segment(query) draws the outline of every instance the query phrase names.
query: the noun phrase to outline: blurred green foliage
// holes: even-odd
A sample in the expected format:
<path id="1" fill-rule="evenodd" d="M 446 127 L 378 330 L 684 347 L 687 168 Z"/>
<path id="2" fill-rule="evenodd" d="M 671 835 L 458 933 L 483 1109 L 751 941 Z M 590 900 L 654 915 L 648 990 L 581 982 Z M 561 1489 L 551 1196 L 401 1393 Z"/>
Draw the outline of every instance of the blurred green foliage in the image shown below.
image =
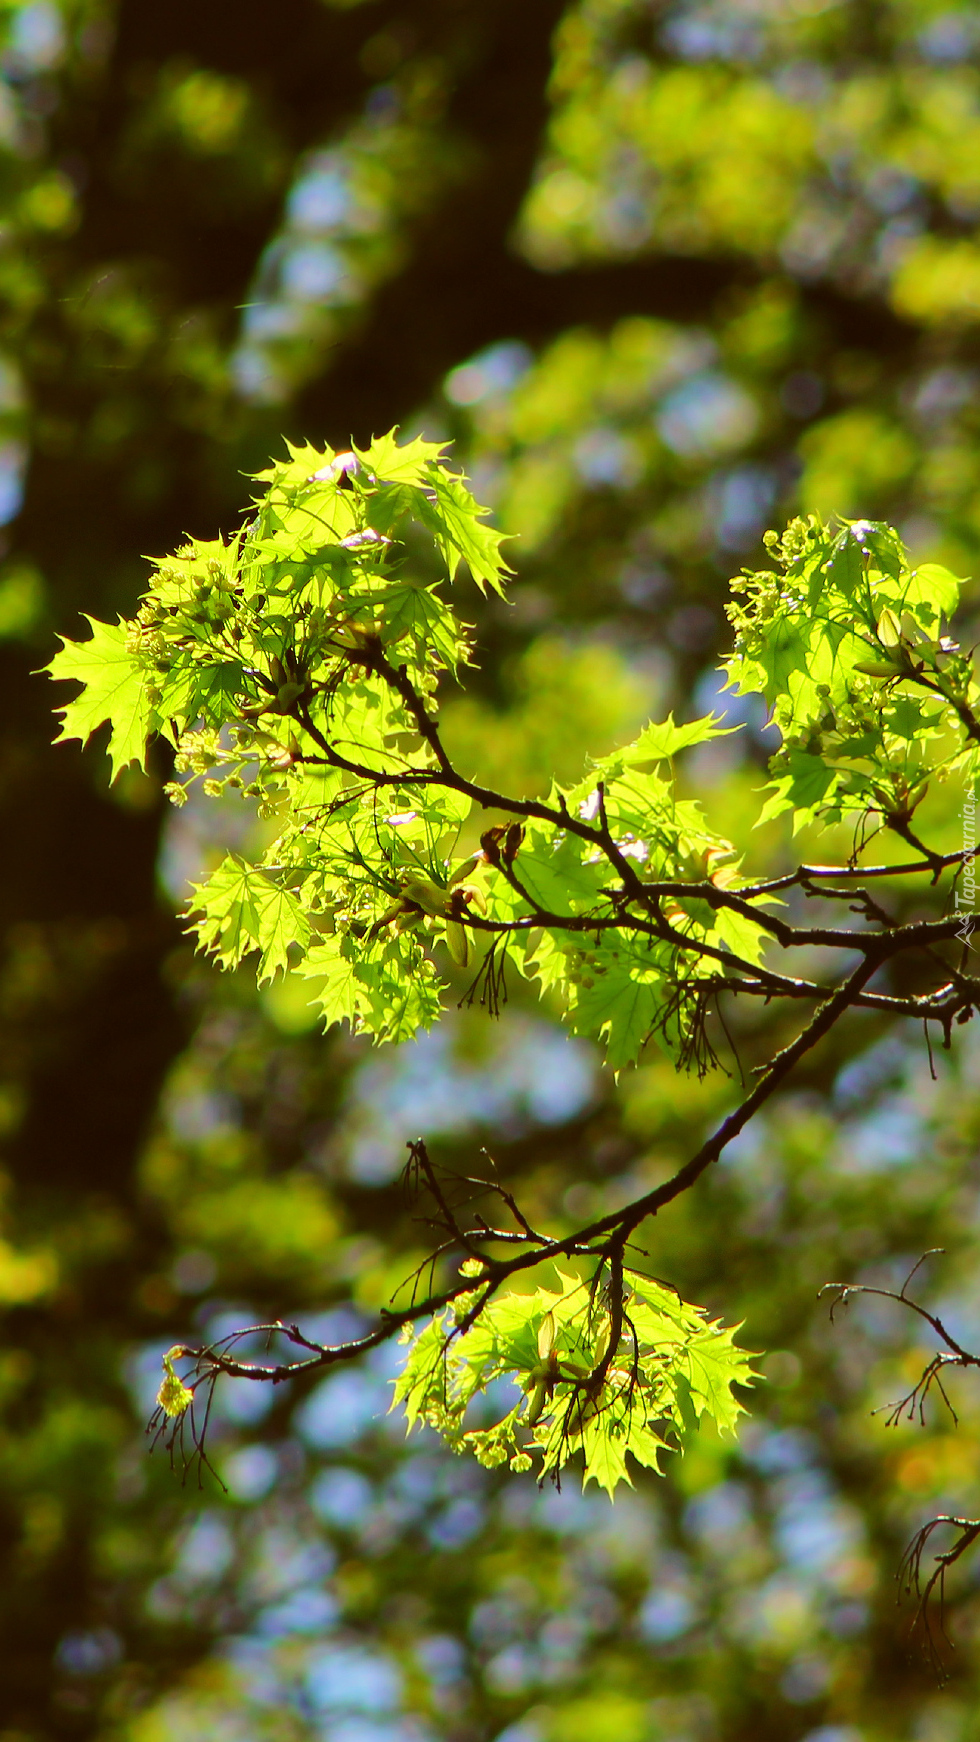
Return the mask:
<path id="1" fill-rule="evenodd" d="M 113 790 L 98 753 L 51 748 L 45 685 L 30 676 L 85 610 L 132 612 L 150 555 L 236 522 L 244 483 L 279 437 L 362 444 L 392 424 L 452 439 L 503 530 L 518 531 L 513 608 L 491 601 L 475 617 L 482 662 L 446 725 L 519 782 L 544 759 L 572 778 L 580 749 L 626 740 L 643 713 L 716 704 L 727 576 L 758 560 L 761 528 L 811 506 L 892 519 L 916 555 L 978 574 L 978 27 L 974 8 L 920 0 L 824 5 L 673 4 L 293 0 L 150 8 L 131 0 L 8 0 L 2 10 L 0 332 L 2 963 L 4 1193 L 0 1205 L 3 1742 L 56 1738 L 514 1742 L 803 1742 L 970 1742 L 977 1736 L 978 1608 L 968 1572 L 951 1590 L 952 1681 L 941 1693 L 906 1638 L 893 1575 L 908 1534 L 934 1510 L 977 1512 L 978 1412 L 968 1381 L 953 1396 L 960 1417 L 889 1429 L 869 1411 L 909 1387 L 924 1354 L 910 1323 L 865 1301 L 832 1328 L 815 1291 L 834 1277 L 896 1285 L 925 1247 L 946 1246 L 921 1285 L 968 1340 L 976 1320 L 979 1066 L 968 1028 L 932 1084 L 924 1052 L 868 1012 L 819 1056 L 763 1130 L 652 1228 L 649 1268 L 713 1311 L 744 1317 L 744 1345 L 773 1351 L 737 1444 L 709 1438 L 671 1474 L 616 1505 L 475 1469 L 391 1430 L 387 1370 L 370 1365 L 305 1397 L 230 1394 L 216 1425 L 215 1458 L 231 1492 L 182 1490 L 141 1439 L 162 1351 L 177 1339 L 280 1313 L 337 1335 L 385 1300 L 423 1254 L 395 1179 L 409 1135 L 464 1169 L 484 1143 L 535 1218 L 560 1229 L 662 1179 L 727 1103 L 724 1081 L 698 1086 L 656 1059 L 625 1075 L 616 1098 L 582 1043 L 559 1043 L 538 1004 L 514 1005 L 498 1028 L 464 1011 L 443 1038 L 378 1057 L 311 1033 L 300 1005 L 195 967 L 172 917 L 174 898 L 237 838 L 189 804 L 160 837 L 162 766 Z M 757 803 L 765 738 L 745 761 L 709 745 L 689 773 L 717 831 L 737 841 Z M 762 1013 L 736 1038 L 748 1066 L 774 1042 Z M 959 628 L 975 640 L 973 586 Z"/>

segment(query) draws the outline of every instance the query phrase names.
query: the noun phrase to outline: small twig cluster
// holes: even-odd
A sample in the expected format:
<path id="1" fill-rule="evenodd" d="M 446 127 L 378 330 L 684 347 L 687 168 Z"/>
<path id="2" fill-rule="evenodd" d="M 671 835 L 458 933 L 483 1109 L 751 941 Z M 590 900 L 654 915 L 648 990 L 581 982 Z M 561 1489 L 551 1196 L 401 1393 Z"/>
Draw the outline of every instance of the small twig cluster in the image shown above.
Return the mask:
<path id="1" fill-rule="evenodd" d="M 917 1530 L 904 1551 L 897 1575 L 902 1593 L 917 1599 L 911 1632 L 920 1634 L 926 1654 L 941 1680 L 947 1673 L 940 1645 L 953 1647 L 945 1628 L 946 1575 L 980 1536 L 980 1521 L 940 1513 Z M 942 1251 L 939 1247 L 921 1255 L 898 1291 L 869 1285 L 829 1283 L 820 1293 L 833 1292 L 830 1313 L 832 1322 L 837 1308 L 856 1296 L 872 1296 L 893 1301 L 909 1310 L 929 1326 L 943 1345 L 928 1361 L 909 1392 L 873 1413 L 885 1412 L 888 1426 L 896 1426 L 903 1420 L 925 1426 L 925 1403 L 934 1388 L 955 1425 L 959 1421 L 942 1376 L 949 1368 L 980 1368 L 980 1356 L 966 1349 L 951 1333 L 942 1319 L 908 1294 L 909 1287 L 924 1261 Z M 948 1529 L 956 1533 L 950 1548 L 935 1555 L 931 1572 L 923 1573 L 923 1557 L 937 1531 Z"/>

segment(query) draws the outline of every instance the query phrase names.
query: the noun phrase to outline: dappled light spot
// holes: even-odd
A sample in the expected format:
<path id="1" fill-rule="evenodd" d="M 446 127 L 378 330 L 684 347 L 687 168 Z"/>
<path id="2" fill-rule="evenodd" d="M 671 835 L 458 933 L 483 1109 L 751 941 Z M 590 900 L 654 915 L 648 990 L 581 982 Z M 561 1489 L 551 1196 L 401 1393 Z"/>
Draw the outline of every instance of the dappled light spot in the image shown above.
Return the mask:
<path id="1" fill-rule="evenodd" d="M 307 1674 L 307 1683 L 313 1704 L 321 1711 L 341 1712 L 350 1709 L 374 1713 L 391 1712 L 397 1705 L 401 1689 L 401 1679 L 391 1659 L 369 1650 L 338 1646 L 315 1655 Z"/>
<path id="2" fill-rule="evenodd" d="M 239 1448 L 223 1459 L 221 1465 L 222 1478 L 236 1498 L 248 1502 L 260 1499 L 271 1489 L 278 1472 L 278 1461 L 272 1449 L 262 1443 Z"/>
<path id="3" fill-rule="evenodd" d="M 707 372 L 692 378 L 670 392 L 661 403 L 657 418 L 658 429 L 666 444 L 685 457 L 721 453 L 741 446 L 755 429 L 758 418 L 757 409 L 748 393 L 736 383 L 716 372 Z"/>
<path id="4" fill-rule="evenodd" d="M 296 1414 L 297 1431 L 306 1442 L 317 1449 L 331 1449 L 352 1444 L 386 1411 L 389 1400 L 381 1382 L 373 1379 L 359 1369 L 337 1371 L 321 1382 Z"/>
<path id="5" fill-rule="evenodd" d="M 458 366 L 445 378 L 444 391 L 448 399 L 458 406 L 473 406 L 512 389 L 531 365 L 532 354 L 526 345 L 516 341 L 499 343 L 480 353 L 468 362 Z"/>

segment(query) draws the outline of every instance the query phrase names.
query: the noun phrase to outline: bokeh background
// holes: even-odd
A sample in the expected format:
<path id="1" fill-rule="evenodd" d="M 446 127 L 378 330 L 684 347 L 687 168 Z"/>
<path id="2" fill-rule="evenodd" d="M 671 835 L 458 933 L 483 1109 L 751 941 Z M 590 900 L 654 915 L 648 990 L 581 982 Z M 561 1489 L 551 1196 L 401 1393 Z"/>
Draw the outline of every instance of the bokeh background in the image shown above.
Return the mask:
<path id="1" fill-rule="evenodd" d="M 396 1181 L 407 1139 L 423 1133 L 440 1160 L 471 1169 L 484 1144 L 538 1219 L 558 1229 L 645 1189 L 682 1157 L 734 1091 L 724 1076 L 699 1086 L 653 1058 L 614 1085 L 525 991 L 496 1026 L 465 1010 L 418 1043 L 388 1052 L 313 1031 L 300 992 L 215 975 L 193 959 L 175 911 L 187 882 L 251 825 L 239 809 L 162 803 L 163 763 L 110 789 L 101 746 L 51 749 L 53 688 L 35 673 L 80 615 L 132 611 L 149 554 L 236 525 L 254 472 L 287 435 L 342 446 L 398 424 L 448 439 L 514 542 L 513 604 L 471 604 L 483 661 L 445 717 L 461 762 L 528 792 L 629 735 L 649 712 L 712 705 L 728 575 L 762 556 L 761 531 L 799 509 L 894 518 L 913 550 L 975 574 L 980 540 L 980 10 L 944 0 L 276 0 L 2 0 L 0 7 L 0 915 L 0 1219 L 0 1742 L 899 1742 L 965 1742 L 980 1735 L 978 1582 L 966 1566 L 951 1586 L 949 1682 L 943 1690 L 908 1640 L 894 1574 L 908 1534 L 934 1511 L 979 1511 L 980 1414 L 975 1386 L 955 1392 L 958 1414 L 892 1430 L 869 1412 L 909 1385 L 924 1357 L 912 1323 L 881 1302 L 831 1325 L 816 1290 L 838 1276 L 895 1286 L 924 1248 L 943 1246 L 922 1286 L 962 1335 L 980 1337 L 980 1061 L 968 1029 L 933 1084 L 919 1040 L 866 1015 L 817 1057 L 764 1122 L 650 1233 L 651 1267 L 743 1329 L 766 1371 L 737 1444 L 707 1437 L 660 1482 L 644 1475 L 618 1504 L 464 1463 L 386 1416 L 392 1352 L 294 1393 L 227 1383 L 219 1394 L 211 1452 L 229 1490 L 177 1482 L 141 1432 L 166 1346 L 273 1315 L 333 1338 L 363 1323 L 418 1259 L 422 1237 Z M 756 715 L 741 736 L 688 770 L 716 828 L 741 839 L 765 751 Z"/>

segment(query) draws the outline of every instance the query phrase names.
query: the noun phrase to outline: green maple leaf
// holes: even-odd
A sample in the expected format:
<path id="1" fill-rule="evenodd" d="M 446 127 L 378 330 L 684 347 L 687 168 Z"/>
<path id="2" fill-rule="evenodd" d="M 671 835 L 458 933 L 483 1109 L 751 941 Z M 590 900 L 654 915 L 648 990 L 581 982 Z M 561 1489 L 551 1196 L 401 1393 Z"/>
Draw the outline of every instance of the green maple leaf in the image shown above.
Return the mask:
<path id="1" fill-rule="evenodd" d="M 373 474 L 379 481 L 415 484 L 428 480 L 430 469 L 444 453 L 448 444 L 430 442 L 420 436 L 410 441 L 400 444 L 395 440 L 397 431 L 393 430 L 380 437 L 376 437 L 366 449 L 352 448 L 369 474 Z"/>
<path id="2" fill-rule="evenodd" d="M 624 1281 L 634 1298 L 630 1308 L 630 1315 L 636 1325 L 642 1342 L 656 1347 L 662 1341 L 676 1341 L 679 1332 L 685 1336 L 699 1331 L 704 1321 L 704 1314 L 702 1310 L 681 1300 L 673 1290 L 635 1271 L 625 1270 Z"/>
<path id="3" fill-rule="evenodd" d="M 586 1426 L 581 1437 L 585 1461 L 583 1479 L 583 1489 L 592 1480 L 612 1498 L 620 1482 L 633 1486 L 626 1464 L 627 1436 L 624 1424 L 614 1423 L 610 1418 L 611 1412 L 607 1409 Z"/>
<path id="4" fill-rule="evenodd" d="M 734 1346 L 733 1338 L 739 1327 L 724 1328 L 717 1324 L 707 1324 L 701 1335 L 691 1341 L 686 1351 L 685 1360 L 693 1408 L 699 1419 L 703 1413 L 709 1415 L 720 1430 L 734 1433 L 738 1417 L 745 1411 L 731 1391 L 734 1384 L 750 1385 L 758 1379 L 751 1367 L 752 1356 Z"/>
<path id="5" fill-rule="evenodd" d="M 445 1314 L 435 1315 L 423 1330 L 413 1335 L 401 1372 L 396 1376 L 389 1413 L 400 1404 L 404 1406 L 408 1432 L 424 1418 L 434 1384 L 444 1396 L 448 1395 L 448 1381 L 445 1376 L 446 1328 Z"/>
<path id="6" fill-rule="evenodd" d="M 629 1270 L 624 1278 L 633 1295 L 627 1308 L 643 1351 L 653 1351 L 664 1383 L 673 1395 L 675 1417 L 693 1427 L 707 1413 L 721 1430 L 733 1431 L 742 1407 L 732 1393 L 733 1384 L 751 1385 L 758 1379 L 751 1366 L 754 1355 L 735 1346 L 734 1337 L 739 1327 L 726 1327 L 707 1317 L 703 1310 L 684 1303 L 663 1286 Z"/>
<path id="7" fill-rule="evenodd" d="M 112 780 L 133 760 L 145 768 L 146 740 L 158 721 L 147 699 L 139 657 L 127 646 L 128 626 L 123 620 L 114 626 L 86 616 L 93 632 L 90 639 L 80 643 L 61 637 L 63 644 L 45 669 L 54 680 L 75 679 L 85 685 L 80 695 L 60 708 L 61 728 L 57 742 L 80 740 L 84 746 L 102 723 L 112 722 L 108 750 L 112 766 Z"/>
<path id="8" fill-rule="evenodd" d="M 568 1024 L 576 1034 L 600 1038 L 605 1045 L 607 1061 L 615 1073 L 636 1060 L 644 1044 L 654 1030 L 663 999 L 664 975 L 656 965 L 645 962 L 638 952 L 623 951 L 615 961 L 611 951 L 603 951 L 601 960 L 608 966 L 605 974 L 594 974 L 592 986 L 581 984 L 574 988 L 574 1002 L 570 1005 Z"/>
<path id="9" fill-rule="evenodd" d="M 966 583 L 940 564 L 926 563 L 920 565 L 908 575 L 898 595 L 897 602 L 902 609 L 909 608 L 921 621 L 921 614 L 918 607 L 925 606 L 927 610 L 925 627 L 932 627 L 940 616 L 951 617 L 958 607 L 960 590 Z"/>
<path id="10" fill-rule="evenodd" d="M 338 933 L 312 944 L 297 970 L 305 977 L 321 981 L 313 1001 L 321 1007 L 325 1029 L 345 1020 L 353 1027 L 358 1015 L 360 987 L 356 974 L 351 942 Z"/>
<path id="11" fill-rule="evenodd" d="M 338 934 L 318 941 L 306 952 L 296 971 L 321 982 L 313 1001 L 321 1006 L 326 1027 L 347 1020 L 353 1032 L 368 1032 L 378 1041 L 395 1042 L 413 1037 L 421 1029 L 429 1029 L 441 1013 L 441 985 L 431 964 L 412 941 L 404 938 L 378 939 L 367 949 L 349 935 Z"/>
<path id="12" fill-rule="evenodd" d="M 744 962 L 756 965 L 760 962 L 768 940 L 765 931 L 750 919 L 730 909 L 721 908 L 713 917 L 713 931 L 718 943 Z"/>
<path id="13" fill-rule="evenodd" d="M 714 716 L 710 715 L 678 727 L 670 713 L 664 722 L 649 722 L 633 743 L 616 752 L 615 757 L 607 759 L 611 764 L 631 765 L 669 759 L 685 748 L 739 731 L 741 727 L 727 727 Z"/>
<path id="14" fill-rule="evenodd" d="M 520 851 L 518 868 L 522 885 L 541 908 L 554 913 L 577 913 L 597 908 L 602 887 L 609 882 L 608 863 L 597 856 L 580 838 L 566 833 L 556 836 L 552 829 L 533 822 L 528 826 Z M 502 878 L 494 878 L 493 887 L 505 905 L 511 900 Z"/>
<path id="15" fill-rule="evenodd" d="M 440 1018 L 442 985 L 436 975 L 433 965 L 415 946 L 403 939 L 392 939 L 384 946 L 382 959 L 366 963 L 358 961 L 357 972 L 363 983 L 370 979 L 360 1006 L 361 1024 L 379 1040 L 397 1042 L 413 1038 L 420 1030 L 428 1030 Z"/>
<path id="16" fill-rule="evenodd" d="M 766 789 L 770 792 L 756 825 L 758 827 L 788 810 L 795 811 L 794 833 L 814 819 L 821 806 L 829 801 L 839 782 L 839 773 L 821 757 L 793 748 L 786 753 L 788 769 L 771 782 Z"/>
<path id="17" fill-rule="evenodd" d="M 637 1411 L 630 1426 L 628 1441 L 629 1454 L 640 1463 L 651 1469 L 658 1475 L 663 1473 L 660 1461 L 660 1454 L 671 1449 L 667 1444 L 643 1418 L 643 1411 Z"/>
<path id="18" fill-rule="evenodd" d="M 486 523 L 487 509 L 479 506 L 460 478 L 437 466 L 430 466 L 427 480 L 436 498 L 434 506 L 422 495 L 419 504 L 419 515 L 433 533 L 450 575 L 453 579 L 460 560 L 465 558 L 473 578 L 482 592 L 489 585 L 502 594 L 504 576 L 511 571 L 501 557 L 499 548 L 504 536 Z"/>
<path id="19" fill-rule="evenodd" d="M 454 677 L 466 647 L 456 617 L 438 596 L 435 589 L 418 587 L 405 583 L 387 588 L 383 594 L 385 640 L 395 645 L 408 636 L 414 641 L 417 661 L 423 665 L 427 650 L 433 649 Z"/>
<path id="20" fill-rule="evenodd" d="M 304 950 L 310 938 L 309 920 L 296 898 L 262 871 L 235 855 L 228 855 L 208 880 L 194 887 L 188 913 L 201 916 L 194 922 L 201 946 L 225 967 L 233 967 L 255 948 L 260 952 L 258 979 L 261 985 L 289 967 L 288 946 L 297 943 Z"/>

